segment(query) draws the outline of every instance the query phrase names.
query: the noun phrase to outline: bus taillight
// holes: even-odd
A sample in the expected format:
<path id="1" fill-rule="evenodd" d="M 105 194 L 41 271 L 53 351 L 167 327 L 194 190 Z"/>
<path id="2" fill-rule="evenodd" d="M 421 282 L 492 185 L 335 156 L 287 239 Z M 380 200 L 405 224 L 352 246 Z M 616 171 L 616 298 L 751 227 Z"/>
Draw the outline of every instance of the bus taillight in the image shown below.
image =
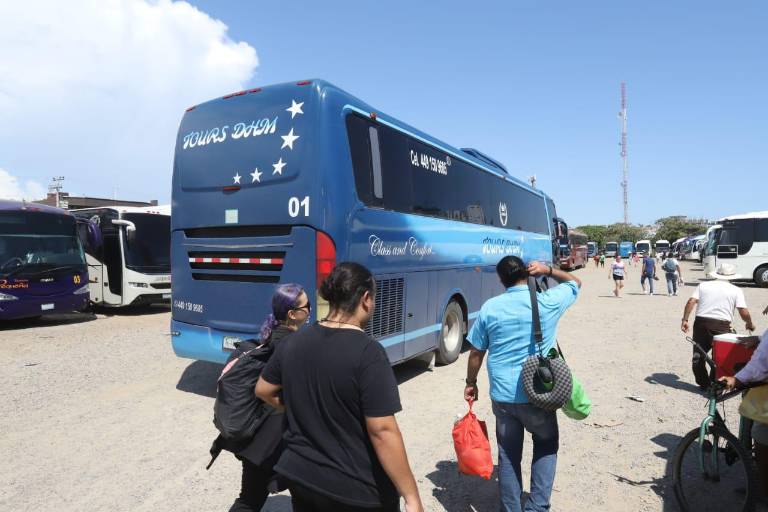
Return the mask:
<path id="1" fill-rule="evenodd" d="M 318 290 L 324 280 L 328 277 L 335 266 L 336 262 L 336 256 L 335 245 L 332 239 L 326 234 L 318 231 L 316 237 L 316 275 L 317 279 L 316 283 Z"/>
<path id="2" fill-rule="evenodd" d="M 336 256 L 335 245 L 332 239 L 326 234 L 318 231 L 316 235 L 316 306 L 316 319 L 319 320 L 326 317 L 329 313 L 329 304 L 320 295 L 319 291 L 322 284 L 329 275 L 335 266 L 336 262 Z"/>

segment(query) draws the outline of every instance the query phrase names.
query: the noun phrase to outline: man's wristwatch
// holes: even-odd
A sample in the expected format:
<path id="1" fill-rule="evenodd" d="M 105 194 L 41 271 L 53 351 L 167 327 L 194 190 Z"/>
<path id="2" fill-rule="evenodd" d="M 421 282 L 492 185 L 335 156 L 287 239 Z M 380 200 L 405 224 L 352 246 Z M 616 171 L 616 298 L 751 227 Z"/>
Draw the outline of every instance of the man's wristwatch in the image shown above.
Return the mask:
<path id="1" fill-rule="evenodd" d="M 475 379 L 465 379 L 465 383 L 468 385 L 475 385 L 477 384 L 477 380 Z"/>
<path id="2" fill-rule="evenodd" d="M 549 270 L 548 277 L 552 277 L 553 269 L 554 268 L 550 265 L 547 266 L 549 266 Z"/>

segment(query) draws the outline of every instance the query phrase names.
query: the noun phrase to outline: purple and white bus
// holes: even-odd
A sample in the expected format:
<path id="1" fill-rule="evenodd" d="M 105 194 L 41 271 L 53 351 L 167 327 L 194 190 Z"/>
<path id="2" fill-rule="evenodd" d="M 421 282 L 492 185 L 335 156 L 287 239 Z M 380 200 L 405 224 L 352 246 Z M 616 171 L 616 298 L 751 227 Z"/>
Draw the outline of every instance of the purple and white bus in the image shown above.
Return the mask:
<path id="1" fill-rule="evenodd" d="M 88 277 L 85 256 L 78 234 L 76 218 L 65 210 L 42 205 L 13 201 L 0 200 L 0 320 L 35 317 L 47 314 L 78 311 L 87 307 L 89 302 Z"/>

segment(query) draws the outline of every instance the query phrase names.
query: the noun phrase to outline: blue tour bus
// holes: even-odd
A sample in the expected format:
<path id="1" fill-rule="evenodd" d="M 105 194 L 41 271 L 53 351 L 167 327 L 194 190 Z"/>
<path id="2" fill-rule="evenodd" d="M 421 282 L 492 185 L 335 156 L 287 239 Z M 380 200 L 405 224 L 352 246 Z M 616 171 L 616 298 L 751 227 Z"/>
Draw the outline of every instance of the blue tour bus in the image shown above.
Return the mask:
<path id="1" fill-rule="evenodd" d="M 590 242 L 587 242 L 587 257 L 591 257 L 590 258 L 594 256 L 598 253 L 598 249 L 597 242 L 592 241 L 588 241 Z"/>
<path id="2" fill-rule="evenodd" d="M 89 299 L 87 270 L 84 252 L 78 234 L 78 224 L 74 216 L 65 210 L 32 203 L 0 200 L 0 320 L 15 319 L 82 310 L 88 306 Z"/>
<path id="3" fill-rule="evenodd" d="M 552 199 L 509 175 L 501 164 L 476 150 L 454 148 L 377 110 L 326 81 L 310 80 L 238 92 L 189 108 L 181 121 L 176 143 L 172 195 L 172 345 L 177 356 L 223 363 L 236 341 L 257 336 L 276 283 L 295 282 L 304 286 L 312 303 L 312 320 L 323 319 L 329 308 L 316 292 L 337 261 L 356 261 L 370 268 L 377 282 L 375 313 L 366 331 L 384 346 L 392 364 L 434 350 L 438 363 L 447 364 L 457 359 L 466 331 L 486 299 L 503 291 L 494 270 L 499 259 L 508 254 L 552 264 L 560 239 L 567 236 L 567 226 L 556 214 Z"/>
<path id="4" fill-rule="evenodd" d="M 630 241 L 622 241 L 619 245 L 619 253 L 622 258 L 626 258 L 630 256 L 634 251 L 635 253 L 635 248 L 634 244 Z"/>

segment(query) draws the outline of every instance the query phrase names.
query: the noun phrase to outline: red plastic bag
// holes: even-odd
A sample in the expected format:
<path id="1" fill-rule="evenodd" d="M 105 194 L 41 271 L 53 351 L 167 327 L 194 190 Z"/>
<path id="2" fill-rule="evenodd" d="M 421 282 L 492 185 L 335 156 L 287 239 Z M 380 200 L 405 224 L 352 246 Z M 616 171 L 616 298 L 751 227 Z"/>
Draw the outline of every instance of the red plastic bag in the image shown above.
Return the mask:
<path id="1" fill-rule="evenodd" d="M 487 430 L 485 422 L 478 420 L 472 410 L 472 401 L 469 401 L 469 412 L 461 419 L 456 422 L 452 432 L 458 463 L 458 468 L 461 473 L 469 475 L 477 475 L 489 480 L 493 471 L 493 464 Z"/>

